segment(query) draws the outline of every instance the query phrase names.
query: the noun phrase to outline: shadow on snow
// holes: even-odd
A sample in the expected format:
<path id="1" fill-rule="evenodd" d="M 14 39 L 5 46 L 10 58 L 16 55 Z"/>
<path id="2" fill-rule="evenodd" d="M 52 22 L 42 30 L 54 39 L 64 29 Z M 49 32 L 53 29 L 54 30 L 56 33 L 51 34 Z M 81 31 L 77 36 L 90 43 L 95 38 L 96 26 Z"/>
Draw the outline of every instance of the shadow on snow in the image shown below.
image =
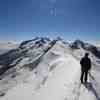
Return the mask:
<path id="1" fill-rule="evenodd" d="M 89 82 L 83 85 L 89 90 L 87 91 L 90 91 L 96 96 L 97 100 L 100 100 L 100 98 L 98 94 L 92 84 L 92 83 Z"/>

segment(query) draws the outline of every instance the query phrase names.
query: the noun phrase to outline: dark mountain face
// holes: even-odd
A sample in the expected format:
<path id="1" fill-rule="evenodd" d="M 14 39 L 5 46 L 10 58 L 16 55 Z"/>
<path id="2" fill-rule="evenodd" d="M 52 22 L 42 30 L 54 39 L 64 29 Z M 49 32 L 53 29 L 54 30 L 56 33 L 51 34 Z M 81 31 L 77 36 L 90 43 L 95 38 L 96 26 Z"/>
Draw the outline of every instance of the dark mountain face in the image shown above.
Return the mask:
<path id="1" fill-rule="evenodd" d="M 89 51 L 95 55 L 96 57 L 100 59 L 100 52 L 96 46 L 92 45 L 91 44 L 88 48 L 86 47 L 83 48 Z"/>
<path id="2" fill-rule="evenodd" d="M 73 49 L 77 49 L 84 48 L 84 44 L 81 40 L 77 40 L 75 41 L 71 44 L 70 45 L 71 48 Z"/>
<path id="3" fill-rule="evenodd" d="M 34 39 L 22 42 L 17 49 L 13 49 L 9 51 L 8 52 L 1 55 L 0 56 L 0 65 L 3 67 L 0 67 L 0 75 L 1 75 L 9 69 L 16 66 L 19 62 L 25 58 L 34 59 L 39 56 L 41 56 L 49 50 L 54 44 L 53 42 L 55 41 L 50 41 L 50 39 L 46 38 L 36 38 Z M 29 65 L 33 65 L 35 64 L 31 64 Z M 36 61 L 39 62 L 39 61 L 40 60 Z"/>
<path id="4" fill-rule="evenodd" d="M 100 59 L 100 49 L 99 51 L 98 47 L 95 46 L 88 43 L 84 43 L 84 42 L 80 40 L 77 40 L 71 44 L 70 43 L 70 47 L 74 50 L 82 48 L 85 50 L 90 52 L 96 56 L 96 57 Z"/>
<path id="5" fill-rule="evenodd" d="M 20 44 L 19 48 L 23 49 L 24 48 L 28 45 L 28 46 L 35 46 L 40 47 L 47 43 L 48 42 L 52 41 L 50 39 L 45 37 L 45 38 L 40 37 L 42 38 L 38 37 L 37 37 L 31 40 L 24 41 Z M 33 45 L 33 44 L 34 44 L 35 45 Z"/>

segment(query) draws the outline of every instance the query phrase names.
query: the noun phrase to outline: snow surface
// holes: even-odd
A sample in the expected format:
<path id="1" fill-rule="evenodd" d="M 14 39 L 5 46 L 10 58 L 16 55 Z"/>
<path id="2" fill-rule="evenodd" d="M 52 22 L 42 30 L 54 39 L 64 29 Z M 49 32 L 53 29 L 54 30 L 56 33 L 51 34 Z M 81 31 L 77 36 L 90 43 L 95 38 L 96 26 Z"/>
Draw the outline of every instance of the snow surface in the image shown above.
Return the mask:
<path id="1" fill-rule="evenodd" d="M 93 70 L 91 71 L 95 78 L 95 80 L 98 80 L 98 82 L 93 80 L 90 77 L 88 81 L 92 83 L 88 83 L 87 86 L 81 84 L 80 81 L 80 67 L 79 60 L 75 59 L 75 54 L 80 54 L 76 52 L 77 53 L 72 54 L 71 50 L 67 47 L 61 42 L 57 42 L 55 46 L 51 49 L 43 56 L 41 61 L 35 70 L 30 73 L 28 78 L 25 79 L 24 82 L 22 82 L 8 91 L 8 93 L 4 96 L 0 98 L 0 100 L 100 100 L 99 97 L 100 93 L 99 89 L 100 83 L 100 76 L 97 71 L 98 70 Z M 27 58 L 26 58 L 19 64 L 24 65 L 22 64 L 28 60 Z M 92 84 L 94 84 L 95 82 L 96 90 Z M 26 69 L 24 72 L 22 69 L 22 72 L 27 73 Z M 84 51 L 83 52 L 84 54 Z"/>
<path id="2" fill-rule="evenodd" d="M 100 73 L 100 63 L 100 59 L 96 58 L 92 53 L 88 51 L 90 53 L 90 57 L 92 61 L 92 67 L 91 74 L 89 74 L 89 83 L 85 84 L 81 84 L 80 81 L 80 66 L 79 61 L 82 56 L 84 56 L 84 53 L 87 52 L 87 51 L 80 47 L 80 49 L 72 50 L 69 46 L 69 44 L 61 40 L 57 41 L 53 47 L 50 43 L 51 41 L 47 39 L 43 38 L 38 38 L 36 39 L 23 42 L 20 46 L 20 51 L 22 50 L 23 52 L 26 51 L 23 55 L 19 57 L 10 63 L 10 65 L 14 66 L 14 67 L 10 69 L 5 73 L 1 76 L 2 80 L 0 80 L 0 100 L 49 100 L 96 100 L 100 100 L 100 76 L 99 71 Z M 29 69 L 29 68 L 35 68 L 30 70 Z M 3 66 L 1 65 L 0 65 L 1 68 Z M 50 47 L 49 49 L 47 48 Z"/>

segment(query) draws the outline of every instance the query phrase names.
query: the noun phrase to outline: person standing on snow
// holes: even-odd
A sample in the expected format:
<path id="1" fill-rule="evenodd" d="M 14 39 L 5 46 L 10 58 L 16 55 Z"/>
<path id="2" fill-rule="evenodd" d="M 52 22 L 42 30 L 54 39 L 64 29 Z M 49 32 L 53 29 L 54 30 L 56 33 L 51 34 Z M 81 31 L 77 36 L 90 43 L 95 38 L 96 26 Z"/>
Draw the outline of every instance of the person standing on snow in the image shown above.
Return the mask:
<path id="1" fill-rule="evenodd" d="M 88 73 L 91 68 L 91 59 L 87 56 L 89 56 L 89 53 L 85 53 L 85 56 L 80 60 L 81 68 L 81 82 L 82 84 L 85 80 L 85 84 L 87 82 L 88 78 Z"/>

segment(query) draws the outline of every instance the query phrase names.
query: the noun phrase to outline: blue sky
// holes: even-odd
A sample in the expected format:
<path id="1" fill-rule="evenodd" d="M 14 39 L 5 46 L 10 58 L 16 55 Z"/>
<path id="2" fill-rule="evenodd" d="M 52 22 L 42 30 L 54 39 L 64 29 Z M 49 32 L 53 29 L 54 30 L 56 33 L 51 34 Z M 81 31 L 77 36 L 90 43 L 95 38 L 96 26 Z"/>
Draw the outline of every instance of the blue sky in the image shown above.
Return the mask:
<path id="1" fill-rule="evenodd" d="M 60 36 L 65 39 L 67 40 L 71 40 L 80 39 L 94 41 L 99 41 L 100 39 L 100 0 L 0 0 L 0 40 L 17 40 L 15 41 L 30 39 L 35 37 L 36 36 L 49 36 L 54 38 L 58 36 Z"/>

